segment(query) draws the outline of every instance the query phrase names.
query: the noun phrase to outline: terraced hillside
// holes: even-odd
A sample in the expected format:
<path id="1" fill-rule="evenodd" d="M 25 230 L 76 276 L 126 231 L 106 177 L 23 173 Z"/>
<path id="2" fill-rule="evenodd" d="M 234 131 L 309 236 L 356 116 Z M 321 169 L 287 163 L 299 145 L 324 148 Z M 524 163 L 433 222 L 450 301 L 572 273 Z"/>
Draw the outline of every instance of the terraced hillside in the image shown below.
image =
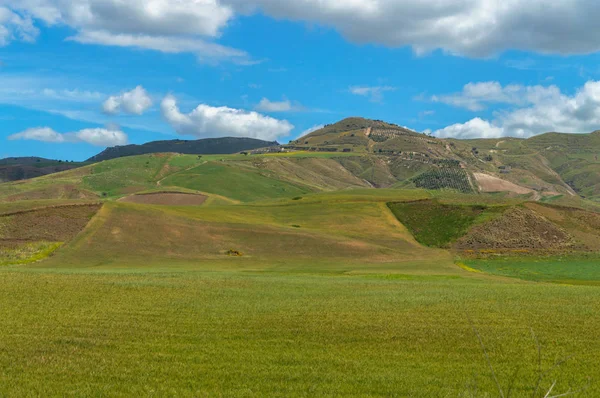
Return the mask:
<path id="1" fill-rule="evenodd" d="M 438 174 L 440 166 L 453 164 L 465 170 L 471 178 L 471 186 L 483 192 L 503 192 L 513 195 L 530 195 L 537 200 L 562 196 L 580 196 L 591 199 L 599 198 L 598 183 L 600 175 L 600 133 L 582 134 L 569 134 L 549 133 L 525 140 L 512 138 L 460 140 L 435 138 L 392 124 L 360 118 L 350 118 L 324 128 L 292 142 L 286 147 L 290 150 L 302 150 L 329 153 L 352 154 L 375 158 L 388 165 L 380 175 L 391 174 L 401 181 L 415 181 L 421 173 Z M 383 186 L 391 180 L 383 178 L 384 183 L 378 182 L 374 186 Z M 454 184 L 444 184 L 443 188 L 450 187 Z"/>

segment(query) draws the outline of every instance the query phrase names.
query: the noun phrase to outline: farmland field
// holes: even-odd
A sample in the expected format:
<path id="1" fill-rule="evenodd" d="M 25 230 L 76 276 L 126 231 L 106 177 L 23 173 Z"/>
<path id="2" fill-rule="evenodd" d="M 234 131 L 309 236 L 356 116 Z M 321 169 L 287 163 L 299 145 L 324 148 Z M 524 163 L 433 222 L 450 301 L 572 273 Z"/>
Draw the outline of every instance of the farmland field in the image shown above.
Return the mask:
<path id="1" fill-rule="evenodd" d="M 287 160 L 266 156 L 250 161 L 238 156 L 222 158 L 167 155 L 106 162 L 79 173 L 56 176 L 99 195 L 93 200 L 55 198 L 0 202 L 0 304 L 0 396 L 149 396 L 500 396 L 543 396 L 555 382 L 554 394 L 578 391 L 580 396 L 600 395 L 600 385 L 593 377 L 600 372 L 597 310 L 600 306 L 599 273 L 591 251 L 569 258 L 536 256 L 496 259 L 462 256 L 460 243 L 480 230 L 480 245 L 492 243 L 495 236 L 511 232 L 513 217 L 526 217 L 522 233 L 533 243 L 574 250 L 598 247 L 600 217 L 585 210 L 533 203 L 497 195 L 469 195 L 456 191 L 381 189 L 328 189 L 354 177 L 336 172 L 329 159 L 299 159 L 296 165 L 332 173 L 311 186 L 298 184 L 285 171 L 297 172 Z M 6 192 L 46 189 L 52 183 L 44 178 L 4 188 Z M 536 235 L 539 226 L 563 232 L 559 240 Z M 195 192 L 200 200 L 190 204 L 186 199 Z"/>
<path id="2" fill-rule="evenodd" d="M 118 269 L 81 270 L 7 269 L 0 272 L 1 290 L 0 394 L 5 395 L 171 395 L 290 396 L 325 395 L 398 396 L 466 395 L 475 390 L 495 395 L 495 384 L 469 317 L 481 335 L 502 388 L 506 391 L 512 386 L 515 396 L 532 395 L 538 376 L 538 349 L 531 330 L 539 341 L 543 370 L 551 369 L 558 360 L 572 358 L 546 375 L 540 386 L 547 390 L 556 379 L 558 392 L 587 387 L 586 394 L 600 393 L 598 386 L 588 380 L 600 371 L 596 354 L 600 348 L 596 333 L 600 325 L 595 313 L 600 303 L 600 295 L 594 287 L 527 284 L 460 274 L 431 276 L 407 274 L 347 275 L 305 263 L 305 272 L 263 272 L 199 270 L 191 263 L 171 272 L 167 261 L 160 271 L 136 263 L 132 270 Z M 439 268 L 431 264 L 432 275 L 439 274 Z"/>
<path id="3" fill-rule="evenodd" d="M 463 261 L 470 267 L 490 274 L 521 278 L 522 279 L 541 282 L 550 282 L 570 284 L 579 284 L 600 285 L 600 257 L 596 253 L 586 256 L 571 255 L 555 256 L 549 258 L 531 257 L 508 257 L 508 258 L 469 260 Z"/>

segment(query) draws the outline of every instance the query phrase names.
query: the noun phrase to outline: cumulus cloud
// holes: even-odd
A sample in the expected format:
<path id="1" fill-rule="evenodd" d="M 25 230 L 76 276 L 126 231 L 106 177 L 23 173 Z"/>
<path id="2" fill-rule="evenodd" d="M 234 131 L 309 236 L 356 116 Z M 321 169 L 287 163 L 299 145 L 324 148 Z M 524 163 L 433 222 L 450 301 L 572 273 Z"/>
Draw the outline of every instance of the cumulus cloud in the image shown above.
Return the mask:
<path id="1" fill-rule="evenodd" d="M 316 22 L 336 29 L 352 41 L 360 43 L 376 43 L 394 47 L 412 46 L 418 54 L 440 49 L 450 53 L 478 57 L 485 57 L 510 49 L 528 50 L 545 53 L 572 54 L 582 54 L 600 51 L 600 28 L 597 23 L 600 16 L 600 9 L 596 0 L 444 0 L 356 0 L 350 1 L 328 0 L 298 0 L 292 1 L 270 0 L 222 0 L 226 4 L 231 4 L 242 12 L 263 12 L 274 17 L 302 21 Z"/>
<path id="2" fill-rule="evenodd" d="M 65 142 L 65 136 L 59 133 L 48 127 L 39 127 L 37 128 L 31 128 L 15 134 L 9 136 L 8 139 L 11 140 L 32 140 L 52 143 L 56 143 Z"/>
<path id="3" fill-rule="evenodd" d="M 431 101 L 438 102 L 458 107 L 465 108 L 472 111 L 480 111 L 485 109 L 491 104 L 507 104 L 522 105 L 538 103 L 547 99 L 551 99 L 559 97 L 561 93 L 559 88 L 555 86 L 544 87 L 539 85 L 533 86 L 526 86 L 514 84 L 503 86 L 498 82 L 491 81 L 489 82 L 467 83 L 461 92 L 448 95 L 432 96 Z"/>
<path id="4" fill-rule="evenodd" d="M 199 138 L 220 137 L 225 136 L 257 138 L 267 140 L 274 140 L 289 135 L 294 126 L 287 121 L 273 118 L 259 113 L 225 107 L 214 107 L 202 104 L 189 113 L 182 113 L 179 108 L 175 96 L 169 95 L 162 100 L 161 109 L 164 118 L 179 134 L 195 136 Z"/>
<path id="5" fill-rule="evenodd" d="M 4 4 L 6 9 L 18 16 L 23 16 L 25 21 L 39 20 L 48 25 L 67 25 L 77 32 L 71 39 L 83 43 L 127 47 L 136 47 L 172 53 L 189 52 L 196 53 L 202 60 L 229 59 L 240 63 L 249 62 L 249 57 L 245 52 L 221 46 L 209 41 L 219 37 L 222 31 L 235 16 L 234 9 L 218 0 L 79 0 L 0 0 L 0 5 Z M 0 26 L 4 26 L 0 16 Z"/>
<path id="6" fill-rule="evenodd" d="M 272 0 L 13 0 L 0 0 L 0 6 L 9 12 L 0 12 L 0 40 L 9 41 L 15 39 L 29 40 L 38 34 L 32 20 L 40 20 L 47 25 L 66 25 L 76 30 L 75 40 L 87 43 L 143 47 L 163 51 L 171 46 L 202 52 L 208 43 L 201 38 L 216 39 L 238 14 L 263 13 L 275 18 L 315 23 L 334 28 L 351 41 L 358 43 L 374 43 L 394 47 L 411 46 L 418 55 L 439 49 L 449 53 L 477 57 L 486 57 L 510 49 L 559 54 L 584 54 L 600 51 L 600 28 L 597 23 L 600 13 L 596 0 L 445 0 L 296 0 L 292 1 Z"/>
<path id="7" fill-rule="evenodd" d="M 32 140 L 53 143 L 78 142 L 82 142 L 97 146 L 101 146 L 105 147 L 119 145 L 123 145 L 127 143 L 128 139 L 127 135 L 118 129 L 96 128 L 85 129 L 75 132 L 63 133 L 59 133 L 48 127 L 38 127 L 29 129 L 9 136 L 8 140 Z"/>
<path id="8" fill-rule="evenodd" d="M 109 146 L 124 145 L 128 143 L 128 138 L 126 134 L 119 130 L 99 128 L 93 128 L 91 129 L 85 129 L 74 133 L 76 138 L 81 141 L 97 146 Z"/>
<path id="9" fill-rule="evenodd" d="M 153 105 L 152 100 L 146 91 L 142 86 L 138 86 L 130 91 L 114 96 L 109 97 L 103 104 L 103 111 L 108 114 L 114 115 L 122 111 L 129 114 L 141 115 Z"/>
<path id="10" fill-rule="evenodd" d="M 462 138 L 466 139 L 471 138 L 493 138 L 502 137 L 504 134 L 504 129 L 493 125 L 489 122 L 480 118 L 475 118 L 463 124 L 455 124 L 434 132 L 433 135 L 434 135 L 440 138 Z"/>
<path id="11" fill-rule="evenodd" d="M 487 121 L 480 118 L 476 118 L 463 124 L 458 124 L 433 132 L 435 136 L 464 138 L 485 137 L 489 138 L 504 136 L 528 137 L 547 132 L 586 133 L 600 129 L 600 81 L 589 81 L 573 95 L 565 95 L 556 86 L 544 87 L 537 86 L 523 87 L 519 86 L 519 91 L 529 94 L 517 104 L 525 103 L 527 105 L 494 112 L 493 120 Z M 506 87 L 500 87 L 501 93 Z"/>

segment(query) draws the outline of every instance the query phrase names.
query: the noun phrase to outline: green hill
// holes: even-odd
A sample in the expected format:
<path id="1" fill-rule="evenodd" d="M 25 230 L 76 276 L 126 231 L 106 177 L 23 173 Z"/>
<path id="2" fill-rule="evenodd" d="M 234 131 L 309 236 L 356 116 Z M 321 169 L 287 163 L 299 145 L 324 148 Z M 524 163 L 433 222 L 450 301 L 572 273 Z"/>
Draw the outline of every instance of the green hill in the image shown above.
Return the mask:
<path id="1" fill-rule="evenodd" d="M 172 140 L 151 142 L 141 145 L 133 145 L 119 146 L 108 148 L 99 154 L 89 159 L 90 162 L 96 162 L 123 157 L 155 153 L 168 153 L 191 154 L 201 155 L 206 154 L 230 154 L 262 148 L 280 145 L 276 142 L 272 142 L 249 138 L 223 137 L 225 138 L 214 138 L 189 141 L 183 140 Z"/>

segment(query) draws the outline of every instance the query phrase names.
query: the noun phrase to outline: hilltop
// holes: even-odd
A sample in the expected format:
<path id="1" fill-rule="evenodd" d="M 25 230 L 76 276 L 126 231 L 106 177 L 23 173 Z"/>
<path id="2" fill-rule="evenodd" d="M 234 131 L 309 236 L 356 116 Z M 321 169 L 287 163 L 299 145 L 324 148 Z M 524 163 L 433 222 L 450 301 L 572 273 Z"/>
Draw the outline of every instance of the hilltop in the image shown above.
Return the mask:
<path id="1" fill-rule="evenodd" d="M 362 169 L 364 179 L 369 173 L 372 177 L 369 182 L 378 187 L 392 186 L 398 182 L 408 181 L 410 185 L 429 189 L 452 188 L 467 191 L 476 190 L 480 192 L 509 192 L 516 195 L 529 194 L 536 198 L 559 196 L 580 196 L 591 199 L 600 198 L 600 133 L 582 134 L 548 133 L 528 139 L 507 138 L 493 139 L 440 139 L 389 123 L 361 118 L 348 118 L 293 141 L 284 147 L 291 151 L 305 151 L 338 154 L 356 154 L 356 160 L 350 163 L 348 159 L 341 162 L 350 169 Z"/>
<path id="2" fill-rule="evenodd" d="M 211 154 L 229 154 L 261 148 L 279 145 L 277 142 L 272 142 L 249 138 L 223 137 L 225 138 L 214 138 L 195 140 L 190 141 L 186 140 L 177 140 L 155 141 L 140 145 L 134 145 L 118 146 L 109 148 L 87 160 L 90 162 L 96 162 L 123 157 L 155 153 L 174 153 L 198 155 Z"/>

